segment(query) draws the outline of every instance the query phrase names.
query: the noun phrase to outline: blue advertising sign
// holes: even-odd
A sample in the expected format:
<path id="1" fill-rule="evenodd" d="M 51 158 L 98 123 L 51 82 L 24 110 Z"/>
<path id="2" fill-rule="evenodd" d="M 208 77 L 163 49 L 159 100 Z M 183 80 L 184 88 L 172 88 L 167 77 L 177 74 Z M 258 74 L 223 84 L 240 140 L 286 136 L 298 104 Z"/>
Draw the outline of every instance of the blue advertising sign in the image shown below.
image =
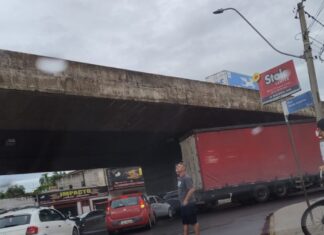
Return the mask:
<path id="1" fill-rule="evenodd" d="M 228 72 L 228 84 L 231 86 L 246 88 L 254 90 L 259 90 L 258 84 L 257 83 L 252 81 L 252 76 L 245 75 L 237 73 L 232 72 Z"/>
<path id="2" fill-rule="evenodd" d="M 297 112 L 303 109 L 314 105 L 311 91 L 309 91 L 307 92 L 302 94 L 286 101 L 282 102 L 282 105 L 284 110 L 284 114 L 287 115 Z"/>

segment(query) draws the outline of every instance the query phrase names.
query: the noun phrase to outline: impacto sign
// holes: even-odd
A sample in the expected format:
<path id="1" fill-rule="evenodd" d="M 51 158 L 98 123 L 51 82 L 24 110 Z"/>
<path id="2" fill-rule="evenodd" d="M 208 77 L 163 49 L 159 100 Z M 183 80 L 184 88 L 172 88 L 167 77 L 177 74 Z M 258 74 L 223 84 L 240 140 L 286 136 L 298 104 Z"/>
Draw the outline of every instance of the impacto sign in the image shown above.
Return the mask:
<path id="1" fill-rule="evenodd" d="M 258 82 L 259 86 L 259 91 L 262 104 L 267 104 L 278 100 L 284 97 L 288 96 L 301 90 L 297 76 L 293 61 L 291 60 L 260 74 L 260 77 Z"/>
<path id="2" fill-rule="evenodd" d="M 86 195 L 88 195 L 92 194 L 92 190 L 89 188 L 87 189 L 82 189 L 66 191 L 60 192 L 60 197 L 63 198 L 78 197 Z"/>
<path id="3" fill-rule="evenodd" d="M 108 190 L 106 186 L 105 186 L 100 187 L 88 188 L 83 188 L 64 191 L 49 192 L 41 194 L 38 197 L 39 202 L 41 205 L 58 202 L 63 201 L 75 200 L 79 200 L 81 198 L 87 198 L 104 196 L 108 195 Z"/>

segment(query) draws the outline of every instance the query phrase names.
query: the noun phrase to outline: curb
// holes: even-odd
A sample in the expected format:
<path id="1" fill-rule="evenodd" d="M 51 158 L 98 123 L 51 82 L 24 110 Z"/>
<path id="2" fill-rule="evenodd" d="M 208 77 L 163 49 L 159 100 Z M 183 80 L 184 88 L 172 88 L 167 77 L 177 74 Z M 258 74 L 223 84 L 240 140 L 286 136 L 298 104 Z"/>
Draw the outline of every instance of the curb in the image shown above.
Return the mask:
<path id="1" fill-rule="evenodd" d="M 274 228 L 274 217 L 273 213 L 272 213 L 269 219 L 269 235 L 276 235 Z"/>
<path id="2" fill-rule="evenodd" d="M 273 213 L 270 213 L 266 218 L 266 220 L 263 227 L 261 235 L 275 235 L 274 228 L 274 218 Z"/>

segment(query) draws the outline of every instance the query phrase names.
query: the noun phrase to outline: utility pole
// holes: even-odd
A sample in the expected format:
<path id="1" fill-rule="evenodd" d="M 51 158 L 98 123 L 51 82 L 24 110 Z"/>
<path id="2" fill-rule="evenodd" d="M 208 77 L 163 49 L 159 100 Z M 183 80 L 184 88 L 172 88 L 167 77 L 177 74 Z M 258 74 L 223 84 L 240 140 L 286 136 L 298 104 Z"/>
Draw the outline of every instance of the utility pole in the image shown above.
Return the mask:
<path id="1" fill-rule="evenodd" d="M 302 32 L 302 36 L 304 45 L 304 58 L 306 61 L 307 65 L 310 84 L 312 94 L 313 98 L 316 116 L 316 121 L 320 120 L 323 116 L 322 115 L 322 110 L 321 106 L 319 93 L 318 86 L 313 59 L 312 51 L 309 39 L 309 33 L 307 27 L 305 16 L 304 8 L 303 4 L 304 0 L 301 1 L 301 2 L 297 4 L 297 8 L 298 10 L 301 28 Z"/>

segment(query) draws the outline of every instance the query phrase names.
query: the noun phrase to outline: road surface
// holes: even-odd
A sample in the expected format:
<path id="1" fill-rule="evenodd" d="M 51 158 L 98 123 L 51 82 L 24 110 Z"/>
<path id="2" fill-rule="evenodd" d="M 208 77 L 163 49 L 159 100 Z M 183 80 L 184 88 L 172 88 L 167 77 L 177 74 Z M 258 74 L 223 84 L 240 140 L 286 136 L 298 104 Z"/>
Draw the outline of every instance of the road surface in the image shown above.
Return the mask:
<path id="1" fill-rule="evenodd" d="M 268 232 L 268 228 L 263 229 L 267 216 L 273 212 L 285 206 L 299 202 L 304 201 L 303 195 L 298 194 L 284 199 L 270 201 L 266 203 L 245 205 L 229 205 L 222 208 L 216 208 L 208 212 L 203 212 L 199 213 L 198 218 L 201 228 L 201 234 L 204 235 L 218 234 L 225 235 L 255 235 L 268 234 L 262 232 Z M 182 230 L 180 217 L 171 220 L 167 219 L 161 219 L 156 226 L 154 226 L 152 230 L 139 229 L 135 230 L 122 232 L 121 234 L 138 235 L 182 235 Z M 311 195 L 310 198 L 315 198 L 323 195 L 323 192 L 316 192 Z"/>

